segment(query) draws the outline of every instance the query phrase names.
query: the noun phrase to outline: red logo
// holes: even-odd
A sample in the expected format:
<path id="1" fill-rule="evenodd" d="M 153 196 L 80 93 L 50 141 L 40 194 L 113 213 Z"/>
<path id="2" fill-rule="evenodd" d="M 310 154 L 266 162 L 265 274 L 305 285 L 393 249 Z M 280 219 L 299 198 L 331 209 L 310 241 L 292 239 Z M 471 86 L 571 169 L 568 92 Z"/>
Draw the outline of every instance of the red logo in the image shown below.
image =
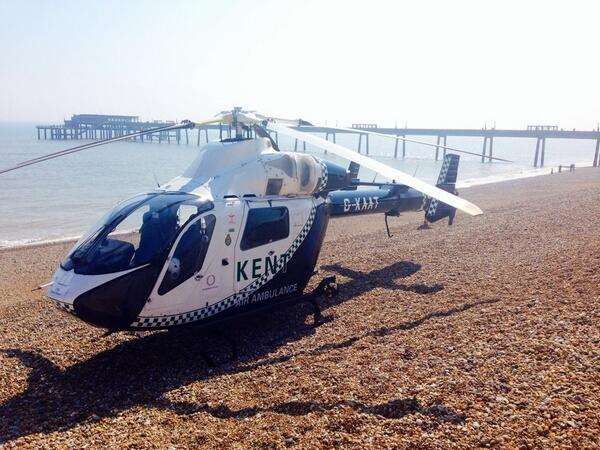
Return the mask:
<path id="1" fill-rule="evenodd" d="M 213 276 L 212 274 L 208 276 L 206 280 L 207 286 L 212 286 L 214 285 L 216 280 L 214 274 Z"/>

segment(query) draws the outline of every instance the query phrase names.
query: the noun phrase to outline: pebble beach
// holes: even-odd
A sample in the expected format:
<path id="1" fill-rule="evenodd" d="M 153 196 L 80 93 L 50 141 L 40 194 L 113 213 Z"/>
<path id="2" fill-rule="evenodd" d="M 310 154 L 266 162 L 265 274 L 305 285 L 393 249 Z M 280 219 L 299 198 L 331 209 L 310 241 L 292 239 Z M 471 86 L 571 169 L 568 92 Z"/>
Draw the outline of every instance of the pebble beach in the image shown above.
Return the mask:
<path id="1" fill-rule="evenodd" d="M 479 218 L 458 213 L 452 228 L 443 221 L 421 231 L 422 212 L 389 219 L 393 238 L 387 238 L 382 215 L 334 219 L 330 223 L 314 283 L 323 276 L 337 275 L 339 296 L 321 300 L 325 322 L 313 327 L 311 305 L 299 305 L 226 323 L 223 332 L 237 344 L 237 358 L 231 359 L 231 343 L 221 334 L 189 329 L 136 334 L 119 333 L 106 337 L 98 330 L 56 309 L 35 287 L 48 281 L 72 242 L 0 250 L 0 448 L 120 447 L 125 448 L 413 448 L 497 447 L 508 448 L 598 448 L 600 436 L 600 171 L 589 167 L 571 172 L 466 188 L 460 194 L 485 210 Z"/>

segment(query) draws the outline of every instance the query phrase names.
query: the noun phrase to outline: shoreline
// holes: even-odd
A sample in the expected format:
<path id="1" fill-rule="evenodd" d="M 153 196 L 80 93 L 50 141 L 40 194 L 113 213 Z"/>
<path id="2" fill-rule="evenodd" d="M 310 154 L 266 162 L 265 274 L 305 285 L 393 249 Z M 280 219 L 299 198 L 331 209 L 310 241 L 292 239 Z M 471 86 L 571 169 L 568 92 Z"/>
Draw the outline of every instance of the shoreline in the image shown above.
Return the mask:
<path id="1" fill-rule="evenodd" d="M 526 179 L 554 174 L 558 174 L 558 172 L 551 172 L 559 167 L 552 166 L 537 169 L 525 170 L 517 173 L 502 175 L 493 175 L 485 177 L 462 180 L 457 183 L 457 189 L 464 190 L 479 186 L 511 182 Z M 9 251 L 67 244 L 76 242 L 82 235 L 68 236 L 47 239 L 31 240 L 24 239 L 11 241 L 15 243 L 7 245 L 0 244 L 0 254 Z M 580 163 L 575 165 L 577 168 L 581 169 L 592 168 L 592 163 Z"/>
<path id="2" fill-rule="evenodd" d="M 555 175 L 561 173 L 568 173 L 568 166 L 564 165 L 565 170 L 562 172 L 558 172 L 558 166 L 550 166 L 542 168 L 537 168 L 525 170 L 515 174 L 495 175 L 484 177 L 464 180 L 457 183 L 457 188 L 461 188 L 463 189 L 477 186 L 500 183 L 548 175 Z M 584 169 L 593 167 L 592 163 L 576 163 L 574 168 Z"/>

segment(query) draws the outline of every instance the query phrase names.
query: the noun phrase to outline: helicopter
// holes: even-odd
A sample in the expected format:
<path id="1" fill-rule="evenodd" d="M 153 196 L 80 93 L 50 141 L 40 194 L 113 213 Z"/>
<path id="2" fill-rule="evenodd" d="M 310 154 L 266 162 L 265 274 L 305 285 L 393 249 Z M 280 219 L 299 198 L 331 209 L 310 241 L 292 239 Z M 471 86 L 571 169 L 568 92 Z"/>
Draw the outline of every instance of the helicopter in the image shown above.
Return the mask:
<path id="1" fill-rule="evenodd" d="M 50 283 L 44 286 L 46 295 L 59 308 L 92 325 L 112 332 L 150 330 L 211 323 L 267 307 L 310 301 L 315 307 L 315 323 L 321 315 L 315 298 L 337 294 L 335 277 L 324 278 L 312 292 L 304 292 L 313 275 L 330 218 L 363 214 L 383 214 L 389 237 L 387 218 L 408 211 L 424 210 L 426 223 L 448 218 L 451 223 L 457 209 L 475 216 L 483 213 L 480 208 L 457 195 L 455 187 L 460 155 L 446 153 L 437 183 L 433 186 L 369 157 L 304 131 L 312 125 L 308 121 L 275 118 L 236 107 L 205 120 L 184 122 L 89 143 L 29 160 L 2 170 L 0 174 L 94 147 L 147 134 L 176 129 L 190 129 L 218 123 L 231 125 L 236 137 L 207 143 L 183 173 L 156 189 L 120 202 L 82 236 L 60 263 Z M 325 160 L 312 154 L 282 151 L 271 137 L 273 132 L 297 139 L 350 161 L 348 168 Z M 358 180 L 361 165 L 392 181 L 379 183 Z M 361 133 L 379 134 L 361 129 Z"/>

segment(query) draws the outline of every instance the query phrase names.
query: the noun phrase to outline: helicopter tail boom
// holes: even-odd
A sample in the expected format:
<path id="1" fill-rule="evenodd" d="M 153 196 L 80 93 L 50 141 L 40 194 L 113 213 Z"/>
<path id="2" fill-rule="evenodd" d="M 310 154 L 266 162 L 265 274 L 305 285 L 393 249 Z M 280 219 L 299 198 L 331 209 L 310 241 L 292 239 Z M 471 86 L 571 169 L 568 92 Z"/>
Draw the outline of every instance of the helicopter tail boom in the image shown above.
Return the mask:
<path id="1" fill-rule="evenodd" d="M 455 208 L 434 198 L 429 197 L 416 190 L 405 185 L 389 183 L 362 182 L 352 176 L 353 186 L 348 188 L 330 192 L 328 196 L 329 211 L 331 216 L 336 217 L 343 216 L 382 213 L 386 216 L 397 216 L 404 212 L 424 210 L 425 220 L 429 223 L 436 222 L 444 218 L 449 217 L 449 224 L 452 224 L 456 212 Z M 439 174 L 436 187 L 457 196 L 455 188 L 460 157 L 454 154 L 447 154 Z M 361 189 L 356 188 L 363 185 Z"/>

